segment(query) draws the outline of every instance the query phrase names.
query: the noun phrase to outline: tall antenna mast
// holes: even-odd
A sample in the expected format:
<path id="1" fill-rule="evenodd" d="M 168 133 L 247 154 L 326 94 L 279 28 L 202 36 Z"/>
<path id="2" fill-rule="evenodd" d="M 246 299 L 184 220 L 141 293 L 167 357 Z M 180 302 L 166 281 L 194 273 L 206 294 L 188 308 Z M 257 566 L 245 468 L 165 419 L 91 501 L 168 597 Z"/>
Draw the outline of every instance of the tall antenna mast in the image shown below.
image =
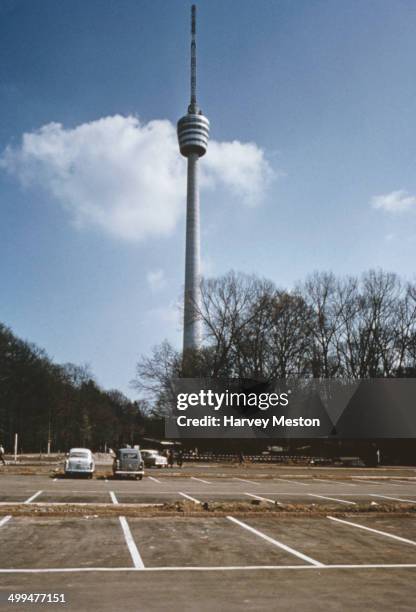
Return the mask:
<path id="1" fill-rule="evenodd" d="M 201 348 L 202 330 L 200 311 L 201 295 L 200 280 L 200 210 L 198 181 L 199 169 L 199 160 L 207 151 L 210 124 L 208 119 L 204 116 L 198 106 L 196 96 L 196 6 L 192 4 L 191 13 L 191 95 L 187 114 L 178 120 L 177 129 L 178 141 L 181 154 L 187 158 L 187 202 L 186 225 L 185 274 L 184 303 L 184 325 L 183 348 L 184 355 L 191 351 L 197 351 Z M 184 372 L 186 368 L 184 364 Z"/>
<path id="2" fill-rule="evenodd" d="M 192 5 L 191 10 L 191 95 L 190 104 L 188 112 L 196 115 L 199 111 L 196 98 L 196 71 L 197 67 L 196 62 L 196 5 Z"/>

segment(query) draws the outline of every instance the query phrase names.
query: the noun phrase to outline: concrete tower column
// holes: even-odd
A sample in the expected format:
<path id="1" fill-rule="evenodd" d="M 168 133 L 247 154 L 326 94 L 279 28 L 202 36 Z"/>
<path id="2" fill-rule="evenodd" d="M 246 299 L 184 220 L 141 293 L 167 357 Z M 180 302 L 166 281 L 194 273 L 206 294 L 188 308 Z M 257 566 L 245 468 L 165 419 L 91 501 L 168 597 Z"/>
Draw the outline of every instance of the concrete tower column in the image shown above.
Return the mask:
<path id="1" fill-rule="evenodd" d="M 183 347 L 184 351 L 188 349 L 196 349 L 200 348 L 201 342 L 201 323 L 199 315 L 200 301 L 200 214 L 199 199 L 198 176 L 199 167 L 198 166 L 199 155 L 196 153 L 192 153 L 188 156 L 187 173 L 187 202 L 186 235 L 185 278 L 184 307 L 184 338 Z"/>
<path id="2" fill-rule="evenodd" d="M 187 158 L 187 204 L 186 237 L 185 278 L 184 305 L 184 324 L 183 351 L 197 351 L 201 348 L 202 332 L 202 327 L 199 315 L 199 308 L 201 299 L 200 288 L 200 223 L 198 174 L 199 158 L 205 155 L 208 144 L 210 123 L 208 119 L 204 116 L 197 103 L 196 92 L 196 8 L 193 4 L 191 11 L 191 96 L 187 114 L 178 121 L 177 128 L 178 141 L 181 154 Z"/>

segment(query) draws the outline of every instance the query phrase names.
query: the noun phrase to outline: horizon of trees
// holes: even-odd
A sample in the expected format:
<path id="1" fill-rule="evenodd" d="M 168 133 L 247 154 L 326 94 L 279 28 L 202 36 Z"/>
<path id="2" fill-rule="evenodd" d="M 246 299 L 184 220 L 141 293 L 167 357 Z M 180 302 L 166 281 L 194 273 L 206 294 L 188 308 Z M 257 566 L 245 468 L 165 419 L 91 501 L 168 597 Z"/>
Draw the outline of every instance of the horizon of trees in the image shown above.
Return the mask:
<path id="1" fill-rule="evenodd" d="M 78 366 L 71 363 L 60 365 L 53 363 L 44 350 L 17 337 L 9 328 L 0 323 L 0 441 L 9 453 L 13 450 L 15 432 L 19 434 L 19 452 L 46 452 L 49 438 L 52 452 L 65 452 L 72 446 L 84 446 L 99 450 L 127 443 L 134 444 L 146 431 L 151 432 L 158 423 L 149 423 L 148 406 L 143 400 L 133 402 L 117 390 L 105 391 L 98 386 L 87 366 Z"/>
<path id="2" fill-rule="evenodd" d="M 163 416 L 168 412 L 172 398 L 172 379 L 177 377 L 246 378 L 266 380 L 296 378 L 337 378 L 416 377 L 416 282 L 404 282 L 396 274 L 371 270 L 358 277 L 338 278 L 330 272 L 315 273 L 291 290 L 279 289 L 272 281 L 232 271 L 221 277 L 201 281 L 202 297 L 198 312 L 203 324 L 204 346 L 200 352 L 183 354 L 166 341 L 156 346 L 151 354 L 140 358 L 133 383 L 141 398 L 133 402 L 119 391 L 100 389 L 88 367 L 71 364 L 55 364 L 42 349 L 17 337 L 6 325 L 0 323 L 0 441 L 9 453 L 12 449 L 14 433 L 19 433 L 19 449 L 26 452 L 45 452 L 50 438 L 52 451 L 66 451 L 72 446 L 87 446 L 97 450 L 128 443 L 136 443 L 143 437 L 162 438 L 164 433 Z"/>
<path id="3" fill-rule="evenodd" d="M 172 395 L 171 379 L 177 377 L 200 377 L 249 378 L 266 380 L 296 378 L 335 378 L 356 379 L 386 377 L 416 377 L 416 282 L 404 282 L 398 275 L 380 270 L 370 270 L 359 277 L 353 276 L 338 278 L 331 272 L 316 272 L 290 290 L 278 288 L 272 281 L 232 271 L 219 278 L 205 279 L 201 284 L 202 295 L 198 313 L 203 325 L 204 347 L 198 354 L 188 353 L 184 356 L 166 341 L 155 347 L 151 355 L 142 357 L 136 367 L 135 385 L 138 391 L 149 400 L 155 413 L 162 415 L 168 411 Z"/>

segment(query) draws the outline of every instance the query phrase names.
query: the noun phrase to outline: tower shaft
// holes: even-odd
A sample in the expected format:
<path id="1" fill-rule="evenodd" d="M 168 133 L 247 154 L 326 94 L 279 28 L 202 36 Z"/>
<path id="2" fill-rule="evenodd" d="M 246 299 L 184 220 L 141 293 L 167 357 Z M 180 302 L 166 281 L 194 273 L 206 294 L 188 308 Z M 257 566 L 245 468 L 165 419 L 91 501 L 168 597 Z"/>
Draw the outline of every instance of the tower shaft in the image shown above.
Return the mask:
<path id="1" fill-rule="evenodd" d="M 177 128 L 178 141 L 181 154 L 187 158 L 187 207 L 186 230 L 185 277 L 184 302 L 184 325 L 183 348 L 184 353 L 193 350 L 199 350 L 201 346 L 201 333 L 200 304 L 201 300 L 200 285 L 200 222 L 198 172 L 199 158 L 203 156 L 207 150 L 209 134 L 209 121 L 202 113 L 197 103 L 196 82 L 196 9 L 193 4 L 191 11 L 191 83 L 190 101 L 187 114 L 178 121 Z"/>
<path id="2" fill-rule="evenodd" d="M 201 340 L 201 324 L 199 315 L 200 301 L 200 218 L 198 174 L 199 157 L 197 153 L 193 153 L 188 156 L 187 169 L 187 201 L 186 234 L 185 277 L 184 304 L 184 330 L 183 347 L 184 351 L 191 349 L 196 349 L 200 348 Z"/>

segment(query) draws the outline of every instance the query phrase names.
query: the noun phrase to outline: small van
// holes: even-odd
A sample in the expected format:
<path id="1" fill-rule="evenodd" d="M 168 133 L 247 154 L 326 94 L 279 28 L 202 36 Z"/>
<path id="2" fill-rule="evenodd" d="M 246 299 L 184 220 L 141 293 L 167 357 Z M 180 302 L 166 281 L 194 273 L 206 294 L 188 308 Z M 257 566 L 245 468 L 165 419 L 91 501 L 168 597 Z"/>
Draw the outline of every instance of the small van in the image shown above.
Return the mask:
<path id="1" fill-rule="evenodd" d="M 139 449 L 135 448 L 122 448 L 116 451 L 116 456 L 113 463 L 113 477 L 132 477 L 138 480 L 142 480 L 144 473 L 144 463 Z"/>

